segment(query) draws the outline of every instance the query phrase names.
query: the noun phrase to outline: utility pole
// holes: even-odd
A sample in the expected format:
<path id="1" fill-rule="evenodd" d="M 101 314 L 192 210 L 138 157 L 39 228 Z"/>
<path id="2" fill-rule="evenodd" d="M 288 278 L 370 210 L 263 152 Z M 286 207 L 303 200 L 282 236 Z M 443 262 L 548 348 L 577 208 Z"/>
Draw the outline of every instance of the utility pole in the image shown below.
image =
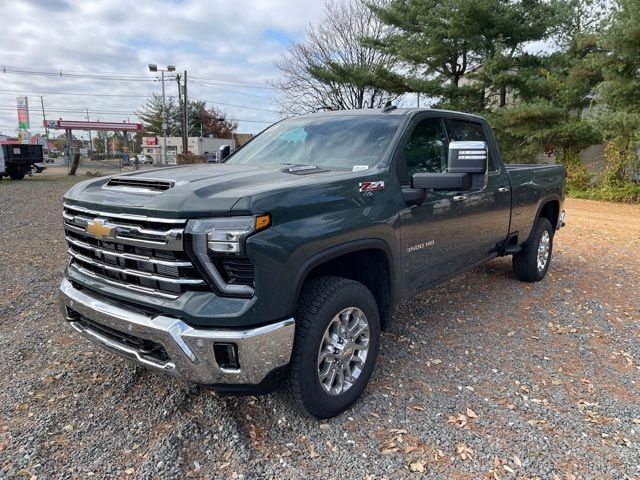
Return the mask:
<path id="1" fill-rule="evenodd" d="M 183 131 L 183 136 L 182 140 L 183 146 L 183 154 L 188 152 L 188 129 L 189 125 L 188 106 L 187 81 L 187 72 L 185 69 L 183 79 L 184 86 L 183 105 L 183 116 L 184 120 Z"/>
<path id="2" fill-rule="evenodd" d="M 93 152 L 92 133 L 89 129 L 89 148 L 90 152 Z M 88 122 L 90 120 L 89 115 L 89 110 L 87 107 L 86 112 L 86 118 Z"/>
<path id="3" fill-rule="evenodd" d="M 178 91 L 179 104 L 178 104 L 180 115 L 182 119 L 181 124 L 181 138 L 184 138 L 184 133 L 185 129 L 186 119 L 184 116 L 184 112 L 182 94 L 182 87 L 180 82 L 181 76 L 180 74 L 176 74 L 176 79 L 177 83 Z M 184 141 L 183 143 L 182 154 L 186 153 L 184 146 Z"/>
<path id="4" fill-rule="evenodd" d="M 41 104 L 43 116 L 45 133 L 46 145 L 46 150 L 49 150 L 49 132 L 46 121 L 46 116 L 44 106 L 43 96 L 40 96 L 41 100 Z"/>

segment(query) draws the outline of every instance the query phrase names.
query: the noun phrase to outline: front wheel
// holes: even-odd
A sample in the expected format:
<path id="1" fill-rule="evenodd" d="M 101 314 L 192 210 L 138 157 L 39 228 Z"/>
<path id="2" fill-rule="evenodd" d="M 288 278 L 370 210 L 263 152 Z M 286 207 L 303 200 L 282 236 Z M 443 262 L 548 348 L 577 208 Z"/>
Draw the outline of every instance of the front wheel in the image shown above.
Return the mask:
<path id="1" fill-rule="evenodd" d="M 361 283 L 344 278 L 327 276 L 314 278 L 305 285 L 296 314 L 296 333 L 290 371 L 290 384 L 294 398 L 309 414 L 317 418 L 330 418 L 349 408 L 358 398 L 364 390 L 372 373 L 378 353 L 380 330 L 380 321 L 376 302 L 370 291 Z"/>
<path id="2" fill-rule="evenodd" d="M 521 251 L 513 255 L 513 270 L 516 277 L 519 281 L 534 282 L 542 280 L 548 271 L 552 255 L 554 230 L 549 220 L 545 218 L 539 218 L 536 223 L 529 239 Z"/>

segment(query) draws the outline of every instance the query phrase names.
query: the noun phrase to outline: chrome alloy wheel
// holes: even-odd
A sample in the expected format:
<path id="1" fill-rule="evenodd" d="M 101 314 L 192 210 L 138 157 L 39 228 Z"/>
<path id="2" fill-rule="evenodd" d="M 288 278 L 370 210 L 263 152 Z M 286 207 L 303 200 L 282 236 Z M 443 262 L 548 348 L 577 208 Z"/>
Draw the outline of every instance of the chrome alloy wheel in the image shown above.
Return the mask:
<path id="1" fill-rule="evenodd" d="M 363 311 L 355 307 L 350 307 L 344 309 L 333 318 L 326 329 L 318 352 L 317 369 L 318 378 L 325 392 L 335 396 L 340 395 L 352 387 L 362 372 L 368 353 L 370 337 L 369 324 Z"/>
<path id="2" fill-rule="evenodd" d="M 545 269 L 549 258 L 551 238 L 549 233 L 546 229 L 542 234 L 538 247 L 537 256 L 537 268 L 540 273 Z"/>

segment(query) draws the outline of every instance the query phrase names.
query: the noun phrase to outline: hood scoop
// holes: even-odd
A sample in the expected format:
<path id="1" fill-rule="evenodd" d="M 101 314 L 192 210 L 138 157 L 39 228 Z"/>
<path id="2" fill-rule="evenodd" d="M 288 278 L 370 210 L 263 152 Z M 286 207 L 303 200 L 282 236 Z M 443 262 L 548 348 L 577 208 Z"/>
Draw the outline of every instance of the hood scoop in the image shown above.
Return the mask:
<path id="1" fill-rule="evenodd" d="M 188 183 L 183 181 L 179 182 L 169 180 L 135 177 L 112 177 L 102 188 L 104 189 L 137 193 L 160 193 L 170 189 L 179 184 Z"/>

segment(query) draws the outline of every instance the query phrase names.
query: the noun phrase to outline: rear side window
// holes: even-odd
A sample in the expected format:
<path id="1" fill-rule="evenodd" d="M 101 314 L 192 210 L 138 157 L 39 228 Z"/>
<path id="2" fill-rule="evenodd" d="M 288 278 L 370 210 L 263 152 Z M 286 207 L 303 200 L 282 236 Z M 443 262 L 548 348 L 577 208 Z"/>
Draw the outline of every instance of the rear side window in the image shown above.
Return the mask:
<path id="1" fill-rule="evenodd" d="M 451 137 L 453 141 L 483 141 L 488 144 L 487 138 L 486 138 L 482 124 L 474 122 L 454 119 L 450 120 L 451 130 Z M 489 171 L 496 170 L 492 159 L 491 149 L 489 149 Z"/>

